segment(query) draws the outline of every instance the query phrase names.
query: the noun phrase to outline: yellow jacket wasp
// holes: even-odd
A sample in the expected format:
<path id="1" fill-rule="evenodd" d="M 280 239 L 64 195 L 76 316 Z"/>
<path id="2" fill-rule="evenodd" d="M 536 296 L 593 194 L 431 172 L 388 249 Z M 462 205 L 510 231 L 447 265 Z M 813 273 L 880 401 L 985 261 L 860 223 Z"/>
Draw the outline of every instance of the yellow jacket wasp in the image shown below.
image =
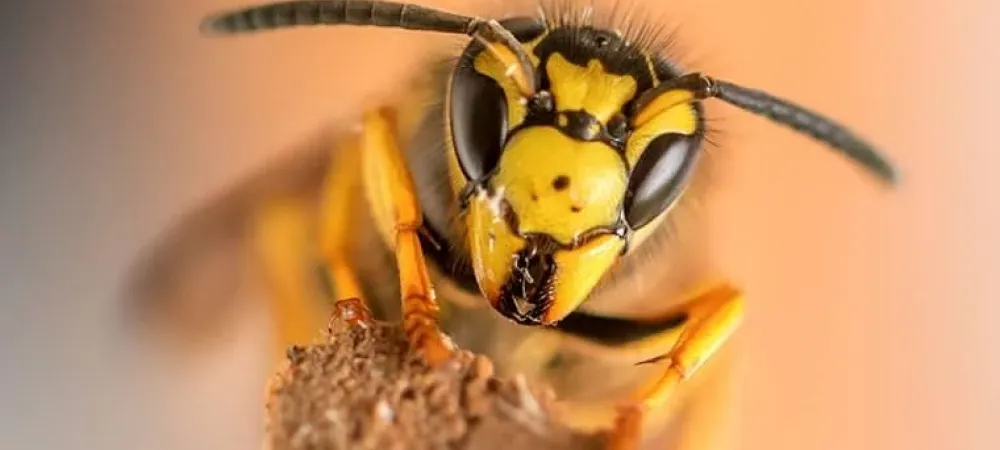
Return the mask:
<path id="1" fill-rule="evenodd" d="M 268 198 L 259 211 L 257 235 L 275 304 L 282 317 L 285 343 L 301 332 L 300 306 L 322 290 L 363 322 L 368 314 L 401 317 L 410 342 L 432 365 L 446 360 L 456 345 L 490 355 L 502 369 L 526 372 L 550 384 L 568 400 L 612 399 L 622 405 L 614 413 L 615 449 L 637 446 L 643 419 L 657 410 L 725 342 L 742 317 L 742 294 L 730 284 L 701 285 L 707 274 L 697 266 L 697 250 L 684 249 L 673 235 L 673 219 L 703 184 L 705 117 L 701 103 L 714 98 L 816 138 L 889 183 L 896 181 L 896 171 L 871 145 L 828 118 L 767 93 L 700 73 L 685 73 L 659 52 L 660 44 L 646 35 L 595 25 L 570 9 L 502 20 L 465 16 L 405 3 L 327 0 L 271 3 L 222 13 L 205 19 L 202 30 L 220 35 L 303 26 L 332 25 L 378 26 L 460 35 L 472 38 L 463 51 L 434 66 L 428 80 L 419 79 L 411 98 L 375 106 L 363 113 L 361 130 L 332 144 L 328 174 L 309 187 L 311 198 Z M 654 369 L 622 375 L 618 364 L 607 379 L 581 355 L 595 349 L 618 354 L 627 368 L 646 361 Z M 322 283 L 300 283 L 311 270 L 318 261 Z M 355 225 L 369 217 L 375 228 Z M 385 283 L 389 274 L 398 277 L 398 283 Z M 645 290 L 633 281 L 645 279 Z"/>

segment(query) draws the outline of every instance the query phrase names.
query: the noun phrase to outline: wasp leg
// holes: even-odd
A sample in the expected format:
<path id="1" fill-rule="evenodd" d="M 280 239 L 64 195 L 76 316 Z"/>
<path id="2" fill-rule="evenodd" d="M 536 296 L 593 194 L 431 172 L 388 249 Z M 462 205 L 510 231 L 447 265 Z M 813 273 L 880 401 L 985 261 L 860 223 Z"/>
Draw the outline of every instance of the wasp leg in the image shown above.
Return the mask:
<path id="1" fill-rule="evenodd" d="M 438 326 L 439 307 L 431 284 L 418 233 L 422 226 L 422 215 L 413 180 L 402 152 L 396 140 L 396 125 L 394 111 L 382 109 L 365 114 L 361 153 L 365 159 L 365 170 L 369 196 L 379 223 L 392 224 L 387 237 L 394 249 L 399 271 L 400 292 L 402 299 L 402 317 L 404 330 L 411 345 L 431 366 L 447 361 L 455 349 Z"/>
<path id="2" fill-rule="evenodd" d="M 338 300 L 334 304 L 335 312 L 353 326 L 366 326 L 371 324 L 372 314 L 363 295 L 361 285 L 350 257 L 353 230 L 358 225 L 350 219 L 357 212 L 358 193 L 361 179 L 360 172 L 360 141 L 355 136 L 343 142 L 336 150 L 322 190 L 322 198 L 319 211 L 320 228 L 319 233 L 319 248 L 330 283 Z"/>
<path id="3" fill-rule="evenodd" d="M 650 386 L 640 391 L 620 409 L 608 447 L 615 450 L 637 449 L 641 442 L 643 417 L 647 412 L 664 406 L 681 383 L 689 377 L 726 342 L 743 317 L 743 302 L 741 293 L 730 286 L 725 285 L 698 296 L 684 306 L 689 318 L 677 341 L 669 353 L 645 362 L 669 361 L 668 366 L 662 376 Z"/>
<path id="4" fill-rule="evenodd" d="M 269 299 L 268 305 L 274 318 L 280 355 L 291 345 L 307 345 L 322 325 L 322 301 L 317 290 L 309 288 L 315 284 L 310 282 L 315 271 L 311 269 L 311 252 L 314 247 L 314 220 L 313 209 L 305 198 L 292 196 L 277 196 L 263 201 L 256 214 L 253 233 L 255 248 Z"/>
<path id="5" fill-rule="evenodd" d="M 359 282 L 348 256 L 352 222 L 348 220 L 357 204 L 357 188 L 360 182 L 359 140 L 354 136 L 343 140 L 332 150 L 328 169 L 320 187 L 318 211 L 313 195 L 276 195 L 264 200 L 257 211 L 253 236 L 270 301 L 269 305 L 275 320 L 279 354 L 284 356 L 284 350 L 293 345 L 308 345 L 323 325 L 323 319 L 330 316 L 329 289 L 322 289 L 333 287 L 340 300 L 334 303 L 332 310 L 355 325 L 367 323 L 371 316 L 364 302 Z M 324 287 L 317 279 L 316 261 L 323 261 L 330 283 Z"/>

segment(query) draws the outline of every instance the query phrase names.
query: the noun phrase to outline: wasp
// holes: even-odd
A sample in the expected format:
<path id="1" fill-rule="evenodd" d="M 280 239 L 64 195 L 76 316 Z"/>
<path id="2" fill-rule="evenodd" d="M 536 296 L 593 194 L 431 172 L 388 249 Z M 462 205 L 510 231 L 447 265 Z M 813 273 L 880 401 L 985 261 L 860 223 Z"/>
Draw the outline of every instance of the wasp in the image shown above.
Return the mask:
<path id="1" fill-rule="evenodd" d="M 201 27 L 207 34 L 226 35 L 309 26 L 375 26 L 462 36 L 463 49 L 429 64 L 425 76 L 415 76 L 403 100 L 372 103 L 358 116 L 358 128 L 318 140 L 312 153 L 272 170 L 284 172 L 285 183 L 258 183 L 248 214 L 253 216 L 251 239 L 277 315 L 282 344 L 309 339 L 317 302 L 351 313 L 357 327 L 376 317 L 401 319 L 409 343 L 431 366 L 446 362 L 459 346 L 491 356 L 502 371 L 526 373 L 552 386 L 565 402 L 611 407 L 570 409 L 570 419 L 582 426 L 611 426 L 611 448 L 636 448 L 646 426 L 730 337 L 743 316 L 743 291 L 715 276 L 703 260 L 704 248 L 683 245 L 692 225 L 678 225 L 707 182 L 705 102 L 718 100 L 816 139 L 891 185 L 897 181 L 896 168 L 874 147 L 837 122 L 775 95 L 701 73 L 684 71 L 662 51 L 663 43 L 640 31 L 651 27 L 600 25 L 590 12 L 567 6 L 541 8 L 538 14 L 496 19 L 462 15 L 413 4 L 376 1 L 320 0 L 269 3 L 208 15 Z"/>

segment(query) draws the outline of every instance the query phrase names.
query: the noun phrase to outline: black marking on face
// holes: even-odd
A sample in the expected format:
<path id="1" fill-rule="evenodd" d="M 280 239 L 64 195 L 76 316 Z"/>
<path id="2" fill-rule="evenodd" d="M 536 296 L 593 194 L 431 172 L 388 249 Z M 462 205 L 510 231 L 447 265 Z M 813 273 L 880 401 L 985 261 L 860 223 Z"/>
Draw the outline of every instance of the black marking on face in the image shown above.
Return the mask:
<path id="1" fill-rule="evenodd" d="M 625 129 L 620 128 L 622 124 L 612 122 L 616 128 L 614 132 L 587 111 L 579 110 L 575 111 L 566 111 L 538 113 L 529 111 L 527 117 L 517 126 L 510 131 L 510 136 L 524 129 L 531 127 L 543 126 L 555 128 L 568 137 L 577 141 L 586 142 L 600 142 L 623 154 L 628 136 L 627 124 L 624 123 Z"/>
<path id="2" fill-rule="evenodd" d="M 570 185 L 570 180 L 568 176 L 564 175 L 560 175 L 554 179 L 552 185 L 554 190 L 559 191 L 563 191 L 567 189 Z"/>
<path id="3" fill-rule="evenodd" d="M 578 237 L 569 243 L 562 243 L 546 233 L 522 233 L 520 229 L 520 218 L 516 212 L 507 200 L 501 200 L 500 205 L 502 218 L 511 234 L 519 236 L 528 242 L 528 247 L 534 246 L 542 252 L 554 253 L 559 250 L 573 250 L 589 244 L 592 240 L 609 235 L 613 235 L 625 241 L 626 249 L 632 232 L 623 215 L 611 226 L 597 226 L 580 233 Z M 579 206 L 571 205 L 571 212 L 578 212 L 582 210 Z"/>
<path id="4" fill-rule="evenodd" d="M 557 270 L 552 251 L 530 244 L 515 255 L 513 269 L 508 278 L 500 290 L 500 296 L 497 309 L 505 316 L 522 325 L 536 325 L 541 323 L 552 304 L 552 297 Z"/>
<path id="5" fill-rule="evenodd" d="M 638 93 L 652 87 L 654 83 L 646 55 L 640 48 L 631 45 L 615 33 L 590 26 L 565 26 L 552 30 L 536 47 L 534 53 L 542 62 L 542 67 L 550 55 L 557 52 L 575 65 L 586 68 L 591 60 L 598 59 L 609 73 L 620 75 L 630 75 L 636 78 Z"/>
<path id="6" fill-rule="evenodd" d="M 627 119 L 623 114 L 617 113 L 609 119 L 607 126 L 606 125 L 608 135 L 615 141 L 623 142 L 627 139 L 629 131 Z"/>

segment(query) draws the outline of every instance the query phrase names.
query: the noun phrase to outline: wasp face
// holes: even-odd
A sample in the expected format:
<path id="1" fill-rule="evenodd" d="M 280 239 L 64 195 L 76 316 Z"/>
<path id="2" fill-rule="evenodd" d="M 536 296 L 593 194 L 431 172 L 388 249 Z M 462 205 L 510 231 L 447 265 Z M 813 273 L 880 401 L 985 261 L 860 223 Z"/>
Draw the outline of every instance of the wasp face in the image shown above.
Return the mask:
<path id="1" fill-rule="evenodd" d="M 479 288 L 491 305 L 503 315 L 521 324 L 554 324 L 577 308 L 628 249 L 633 232 L 655 223 L 675 200 L 695 161 L 700 137 L 700 112 L 690 102 L 637 119 L 629 105 L 658 78 L 647 56 L 628 46 L 613 34 L 594 29 L 550 30 L 511 27 L 528 48 L 543 88 L 531 98 L 525 100 L 503 75 L 504 68 L 486 52 L 477 54 L 473 43 L 453 75 L 449 102 L 450 136 L 454 154 L 452 174 L 465 186 L 461 200 L 469 254 Z"/>
<path id="2" fill-rule="evenodd" d="M 521 323 L 550 323 L 561 319 L 583 300 L 625 247 L 626 229 L 621 220 L 620 205 L 626 189 L 627 169 L 621 158 L 612 149 L 601 143 L 576 141 L 555 127 L 538 125 L 523 129 L 506 145 L 497 170 L 470 198 L 467 222 L 473 267 L 481 289 L 493 306 L 505 315 Z"/>

